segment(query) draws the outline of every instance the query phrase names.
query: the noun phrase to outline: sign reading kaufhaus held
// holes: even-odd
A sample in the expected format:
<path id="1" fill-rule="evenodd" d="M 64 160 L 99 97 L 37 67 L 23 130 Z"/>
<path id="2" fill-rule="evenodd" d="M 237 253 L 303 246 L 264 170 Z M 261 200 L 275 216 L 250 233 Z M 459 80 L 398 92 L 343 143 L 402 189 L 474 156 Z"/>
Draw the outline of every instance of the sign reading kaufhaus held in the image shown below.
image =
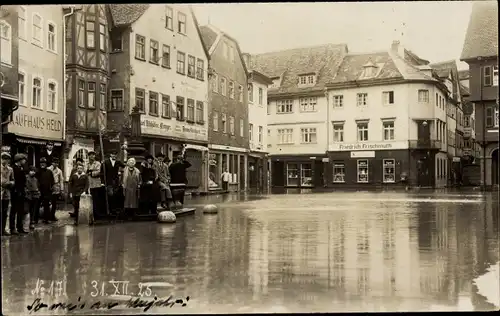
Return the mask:
<path id="1" fill-rule="evenodd" d="M 330 151 L 352 151 L 373 150 L 389 150 L 408 149 L 408 141 L 386 141 L 384 142 L 369 142 L 347 143 L 335 143 L 330 145 Z"/>
<path id="2" fill-rule="evenodd" d="M 63 138 L 63 126 L 61 114 L 32 109 L 21 106 L 13 113 L 13 118 L 8 127 L 8 131 L 17 135 L 25 136 L 39 139 L 62 140 Z"/>
<path id="3" fill-rule="evenodd" d="M 185 122 L 181 122 L 173 120 L 165 120 L 153 118 L 141 118 L 141 133 L 149 135 L 156 135 L 165 137 L 169 137 L 169 136 L 178 138 L 195 140 L 202 141 L 207 141 L 208 139 L 207 127 L 196 124 L 190 124 Z"/>

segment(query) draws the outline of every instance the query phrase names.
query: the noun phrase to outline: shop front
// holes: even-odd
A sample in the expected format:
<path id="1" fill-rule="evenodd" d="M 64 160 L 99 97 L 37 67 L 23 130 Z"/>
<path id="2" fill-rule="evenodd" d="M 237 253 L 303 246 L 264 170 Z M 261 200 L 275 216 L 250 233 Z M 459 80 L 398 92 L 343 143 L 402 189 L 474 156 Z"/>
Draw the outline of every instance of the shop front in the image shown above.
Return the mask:
<path id="1" fill-rule="evenodd" d="M 229 191 L 234 192 L 243 191 L 246 189 L 247 173 L 247 164 L 248 158 L 247 149 L 228 146 L 224 146 L 211 144 L 209 146 L 209 177 L 209 182 L 208 186 L 211 191 L 222 189 L 221 177 L 223 172 L 227 170 L 230 174 L 230 178 L 228 187 Z"/>
<path id="2" fill-rule="evenodd" d="M 323 176 L 324 168 L 324 155 L 320 156 L 314 156 L 304 155 L 302 156 L 295 155 L 291 156 L 271 156 L 271 187 L 290 187 L 305 188 L 322 187 L 324 182 Z"/>
<path id="3" fill-rule="evenodd" d="M 256 152 L 250 152 L 248 159 L 248 167 L 249 189 L 261 191 L 267 188 L 267 182 L 268 168 L 267 157 L 266 153 Z"/>

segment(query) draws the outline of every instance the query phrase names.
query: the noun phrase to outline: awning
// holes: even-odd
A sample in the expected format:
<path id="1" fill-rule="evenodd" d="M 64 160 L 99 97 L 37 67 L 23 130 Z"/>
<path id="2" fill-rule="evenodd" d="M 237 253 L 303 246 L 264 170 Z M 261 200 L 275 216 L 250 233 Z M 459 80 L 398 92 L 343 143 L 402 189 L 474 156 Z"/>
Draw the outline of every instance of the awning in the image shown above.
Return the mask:
<path id="1" fill-rule="evenodd" d="M 46 145 L 49 140 L 45 140 L 35 139 L 30 138 L 16 137 L 16 140 L 21 143 L 39 145 Z M 62 143 L 57 141 L 52 141 L 54 144 L 54 146 L 62 146 Z"/>
<path id="2" fill-rule="evenodd" d="M 250 152 L 248 155 L 249 157 L 258 158 L 266 158 L 266 153 L 260 153 L 262 154 L 254 153 Z"/>

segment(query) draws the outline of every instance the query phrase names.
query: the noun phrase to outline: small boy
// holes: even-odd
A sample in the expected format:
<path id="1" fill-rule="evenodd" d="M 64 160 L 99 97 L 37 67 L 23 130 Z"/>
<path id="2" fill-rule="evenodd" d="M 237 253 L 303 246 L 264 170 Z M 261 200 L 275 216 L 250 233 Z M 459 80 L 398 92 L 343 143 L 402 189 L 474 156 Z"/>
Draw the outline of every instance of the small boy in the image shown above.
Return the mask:
<path id="1" fill-rule="evenodd" d="M 69 180 L 69 187 L 70 197 L 71 197 L 74 210 L 75 218 L 75 225 L 78 225 L 80 200 L 80 197 L 88 192 L 89 188 L 89 181 L 88 177 L 84 172 L 84 168 L 83 164 L 78 164 L 77 166 L 76 173 L 72 174 Z"/>
<path id="2" fill-rule="evenodd" d="M 28 174 L 26 176 L 26 198 L 28 201 L 29 212 L 30 218 L 30 223 L 29 227 L 32 231 L 35 227 L 35 224 L 38 224 L 39 216 L 39 203 L 40 195 L 39 184 L 38 180 L 36 176 L 36 168 L 30 165 Z"/>

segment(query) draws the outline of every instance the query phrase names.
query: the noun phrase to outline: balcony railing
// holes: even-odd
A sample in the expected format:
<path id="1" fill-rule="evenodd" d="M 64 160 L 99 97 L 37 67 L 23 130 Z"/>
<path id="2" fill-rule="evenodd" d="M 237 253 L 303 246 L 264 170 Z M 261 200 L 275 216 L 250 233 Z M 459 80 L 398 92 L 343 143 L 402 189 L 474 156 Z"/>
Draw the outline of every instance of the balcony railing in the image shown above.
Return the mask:
<path id="1" fill-rule="evenodd" d="M 409 148 L 414 149 L 441 149 L 441 141 L 429 139 L 427 140 L 423 139 L 420 139 L 416 140 L 410 140 L 409 143 Z"/>

